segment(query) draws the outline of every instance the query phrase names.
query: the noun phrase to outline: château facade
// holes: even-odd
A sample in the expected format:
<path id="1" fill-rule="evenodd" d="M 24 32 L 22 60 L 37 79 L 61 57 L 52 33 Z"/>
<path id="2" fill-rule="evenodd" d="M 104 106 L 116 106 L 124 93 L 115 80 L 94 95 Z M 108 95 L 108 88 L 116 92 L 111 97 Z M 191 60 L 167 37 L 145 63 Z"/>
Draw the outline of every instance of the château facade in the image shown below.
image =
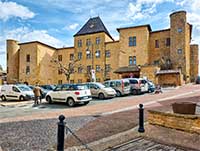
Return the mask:
<path id="1" fill-rule="evenodd" d="M 61 64 L 68 64 L 74 60 L 78 60 L 77 64 L 81 65 L 81 67 L 74 68 L 74 72 L 70 75 L 70 83 L 81 83 L 91 81 L 91 70 L 95 70 L 96 81 L 102 82 L 109 79 L 114 79 L 132 77 L 146 77 L 156 83 L 168 84 L 175 83 L 180 86 L 183 82 L 192 82 L 198 74 L 198 67 L 199 63 L 198 58 L 198 45 L 194 44 L 190 44 L 192 36 L 192 25 L 187 22 L 186 13 L 185 11 L 180 11 L 170 14 L 170 28 L 156 31 L 153 32 L 150 25 L 142 25 L 122 28 L 118 28 L 119 36 L 119 40 L 115 41 L 109 33 L 102 21 L 100 17 L 90 18 L 86 23 L 74 36 L 74 47 L 59 48 L 55 48 L 41 42 L 37 41 L 28 42 L 24 43 L 20 43 L 14 40 L 7 40 L 7 83 L 23 82 L 27 82 L 34 85 L 37 81 L 41 84 L 59 84 L 68 82 L 65 75 L 59 69 L 57 65 L 51 61 L 56 58 Z"/>

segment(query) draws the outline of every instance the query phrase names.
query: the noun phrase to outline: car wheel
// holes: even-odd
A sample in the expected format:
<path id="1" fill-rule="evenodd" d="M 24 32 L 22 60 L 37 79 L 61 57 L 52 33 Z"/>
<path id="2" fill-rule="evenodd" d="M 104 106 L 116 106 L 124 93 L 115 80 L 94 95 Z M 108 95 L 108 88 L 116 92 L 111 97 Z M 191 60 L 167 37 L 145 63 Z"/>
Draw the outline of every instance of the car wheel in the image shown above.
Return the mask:
<path id="1" fill-rule="evenodd" d="M 73 107 L 75 104 L 75 102 L 73 98 L 68 98 L 67 101 L 67 103 L 69 107 Z"/>
<path id="2" fill-rule="evenodd" d="M 105 97 L 103 93 L 100 93 L 98 97 L 100 99 L 104 99 Z"/>
<path id="3" fill-rule="evenodd" d="M 87 105 L 89 102 L 89 101 L 87 101 L 83 103 L 85 104 L 83 105 Z"/>
<path id="4" fill-rule="evenodd" d="M 20 96 L 19 99 L 21 101 L 25 101 L 25 97 L 24 96 Z"/>
<path id="5" fill-rule="evenodd" d="M 7 100 L 5 96 L 3 96 L 5 95 L 1 96 L 2 101 L 6 101 Z"/>
<path id="6" fill-rule="evenodd" d="M 50 105 L 52 102 L 52 100 L 50 96 L 48 96 L 47 95 L 46 100 Z"/>
<path id="7" fill-rule="evenodd" d="M 139 92 L 135 89 L 133 89 L 132 92 L 133 95 L 137 95 L 138 93 Z"/>
<path id="8" fill-rule="evenodd" d="M 116 96 L 119 97 L 121 96 L 121 92 L 120 91 L 116 91 Z"/>

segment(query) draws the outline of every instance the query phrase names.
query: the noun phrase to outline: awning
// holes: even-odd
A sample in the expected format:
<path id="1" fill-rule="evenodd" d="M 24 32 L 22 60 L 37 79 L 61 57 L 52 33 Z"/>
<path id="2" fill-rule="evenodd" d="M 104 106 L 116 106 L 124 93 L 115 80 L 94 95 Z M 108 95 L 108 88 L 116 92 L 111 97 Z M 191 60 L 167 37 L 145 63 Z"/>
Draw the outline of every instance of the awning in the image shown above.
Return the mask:
<path id="1" fill-rule="evenodd" d="M 156 74 L 156 75 L 167 74 L 180 74 L 180 71 L 178 70 L 159 70 L 161 71 L 157 71 Z"/>
<path id="2" fill-rule="evenodd" d="M 127 66 L 121 67 L 114 71 L 114 73 L 120 73 L 118 74 L 122 73 L 125 73 L 138 72 L 140 71 L 140 68 L 139 67 L 134 65 L 135 66 Z"/>

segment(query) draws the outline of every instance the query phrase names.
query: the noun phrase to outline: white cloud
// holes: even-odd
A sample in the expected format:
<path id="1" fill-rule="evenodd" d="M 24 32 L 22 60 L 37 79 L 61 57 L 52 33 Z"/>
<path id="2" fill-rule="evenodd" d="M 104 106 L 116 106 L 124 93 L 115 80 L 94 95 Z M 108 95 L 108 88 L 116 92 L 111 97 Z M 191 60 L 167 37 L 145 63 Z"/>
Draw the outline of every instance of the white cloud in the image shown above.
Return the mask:
<path id="1" fill-rule="evenodd" d="M 21 27 L 19 28 L 7 31 L 4 31 L 4 32 L 3 36 L 0 36 L 0 63 L 4 68 L 5 70 L 6 64 L 6 54 L 5 56 L 6 48 L 6 39 L 13 39 L 19 41 L 20 43 L 25 42 L 34 41 L 38 41 L 42 42 L 51 46 L 58 47 L 60 48 L 61 47 L 65 45 L 65 43 L 50 35 L 48 33 L 46 30 L 32 30 L 27 27 Z"/>
<path id="2" fill-rule="evenodd" d="M 74 30 L 80 25 L 77 23 L 73 23 L 75 24 L 71 24 L 69 27 L 69 29 Z"/>
<path id="3" fill-rule="evenodd" d="M 4 20 L 5 21 L 12 17 L 20 17 L 21 19 L 25 19 L 32 18 L 36 15 L 26 7 L 18 4 L 14 2 L 1 2 L 0 0 L 0 19 Z"/>
<path id="4" fill-rule="evenodd" d="M 79 25 L 78 23 L 75 23 L 68 26 L 66 26 L 62 29 L 67 30 L 76 30 Z"/>
<path id="5" fill-rule="evenodd" d="M 49 45 L 56 47 L 61 47 L 63 44 L 64 43 L 54 37 L 48 34 L 49 33 L 45 30 L 32 30 L 27 27 L 21 27 L 10 31 L 6 31 L 5 41 L 7 39 L 14 39 L 19 41 L 19 42 L 36 41 L 40 41 Z"/>
<path id="6" fill-rule="evenodd" d="M 159 4 L 166 2 L 172 2 L 175 0 L 138 0 L 135 2 L 130 2 L 128 6 L 127 18 L 132 20 L 133 21 L 138 20 L 138 19 L 142 20 L 146 18 L 149 18 L 152 14 L 156 12 L 156 6 Z"/>

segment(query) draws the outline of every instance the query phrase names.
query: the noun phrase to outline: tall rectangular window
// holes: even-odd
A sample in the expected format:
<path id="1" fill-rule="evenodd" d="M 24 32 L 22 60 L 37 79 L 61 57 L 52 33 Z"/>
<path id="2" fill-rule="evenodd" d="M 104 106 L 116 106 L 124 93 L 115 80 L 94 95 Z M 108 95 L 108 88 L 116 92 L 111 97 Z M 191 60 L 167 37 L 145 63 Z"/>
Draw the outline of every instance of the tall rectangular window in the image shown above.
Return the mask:
<path id="1" fill-rule="evenodd" d="M 78 52 L 78 60 L 81 60 L 82 58 L 82 52 Z"/>
<path id="2" fill-rule="evenodd" d="M 180 26 L 177 30 L 179 34 L 180 33 L 183 31 L 181 27 Z"/>
<path id="3" fill-rule="evenodd" d="M 78 47 L 82 47 L 82 40 L 80 38 L 78 41 Z"/>
<path id="4" fill-rule="evenodd" d="M 59 75 L 62 74 L 62 70 L 60 69 L 58 69 L 58 73 Z"/>
<path id="5" fill-rule="evenodd" d="M 26 66 L 26 74 L 29 75 L 30 73 L 30 66 Z"/>
<path id="6" fill-rule="evenodd" d="M 100 50 L 97 50 L 95 53 L 96 58 L 100 58 Z"/>
<path id="7" fill-rule="evenodd" d="M 91 65 L 87 66 L 87 73 L 90 73 L 91 71 Z"/>
<path id="8" fill-rule="evenodd" d="M 111 69 L 110 64 L 106 64 L 105 66 L 105 70 L 106 72 L 110 72 Z"/>
<path id="9" fill-rule="evenodd" d="M 92 40 L 88 39 L 86 41 L 86 46 L 90 46 L 91 45 L 91 41 Z"/>
<path id="10" fill-rule="evenodd" d="M 86 53 L 86 57 L 87 59 L 91 59 L 92 56 L 90 51 L 87 51 Z"/>
<path id="11" fill-rule="evenodd" d="M 96 65 L 96 72 L 100 72 L 100 65 Z"/>
<path id="12" fill-rule="evenodd" d="M 136 36 L 132 36 L 134 37 L 129 37 L 129 46 L 136 46 Z"/>
<path id="13" fill-rule="evenodd" d="M 78 83 L 82 83 L 82 79 L 78 79 Z"/>
<path id="14" fill-rule="evenodd" d="M 58 61 L 62 61 L 62 55 L 58 55 Z"/>
<path id="15" fill-rule="evenodd" d="M 82 67 L 78 67 L 78 73 L 82 73 L 83 68 Z"/>
<path id="16" fill-rule="evenodd" d="M 74 82 L 74 80 L 70 80 L 70 83 L 73 84 Z"/>
<path id="17" fill-rule="evenodd" d="M 100 82 L 100 78 L 96 78 L 96 82 Z"/>
<path id="18" fill-rule="evenodd" d="M 70 59 L 71 61 L 74 60 L 74 54 L 70 54 Z"/>
<path id="19" fill-rule="evenodd" d="M 133 65 L 136 65 L 137 64 L 136 60 L 136 56 L 133 56 Z"/>
<path id="20" fill-rule="evenodd" d="M 30 62 L 30 54 L 27 54 L 26 57 L 26 62 Z"/>
<path id="21" fill-rule="evenodd" d="M 129 65 L 133 65 L 133 57 L 131 56 L 129 56 Z"/>
<path id="22" fill-rule="evenodd" d="M 170 46 L 170 38 L 167 38 L 166 41 L 166 46 Z"/>
<path id="23" fill-rule="evenodd" d="M 178 49 L 177 52 L 178 54 L 182 54 L 182 49 Z"/>
<path id="24" fill-rule="evenodd" d="M 97 45 L 100 44 L 100 37 L 96 37 L 96 43 Z"/>
<path id="25" fill-rule="evenodd" d="M 111 55 L 109 50 L 106 50 L 105 53 L 106 58 L 110 58 Z"/>
<path id="26" fill-rule="evenodd" d="M 58 84 L 62 84 L 62 80 L 58 80 Z"/>
<path id="27" fill-rule="evenodd" d="M 155 48 L 159 48 L 159 40 L 155 40 Z"/>

